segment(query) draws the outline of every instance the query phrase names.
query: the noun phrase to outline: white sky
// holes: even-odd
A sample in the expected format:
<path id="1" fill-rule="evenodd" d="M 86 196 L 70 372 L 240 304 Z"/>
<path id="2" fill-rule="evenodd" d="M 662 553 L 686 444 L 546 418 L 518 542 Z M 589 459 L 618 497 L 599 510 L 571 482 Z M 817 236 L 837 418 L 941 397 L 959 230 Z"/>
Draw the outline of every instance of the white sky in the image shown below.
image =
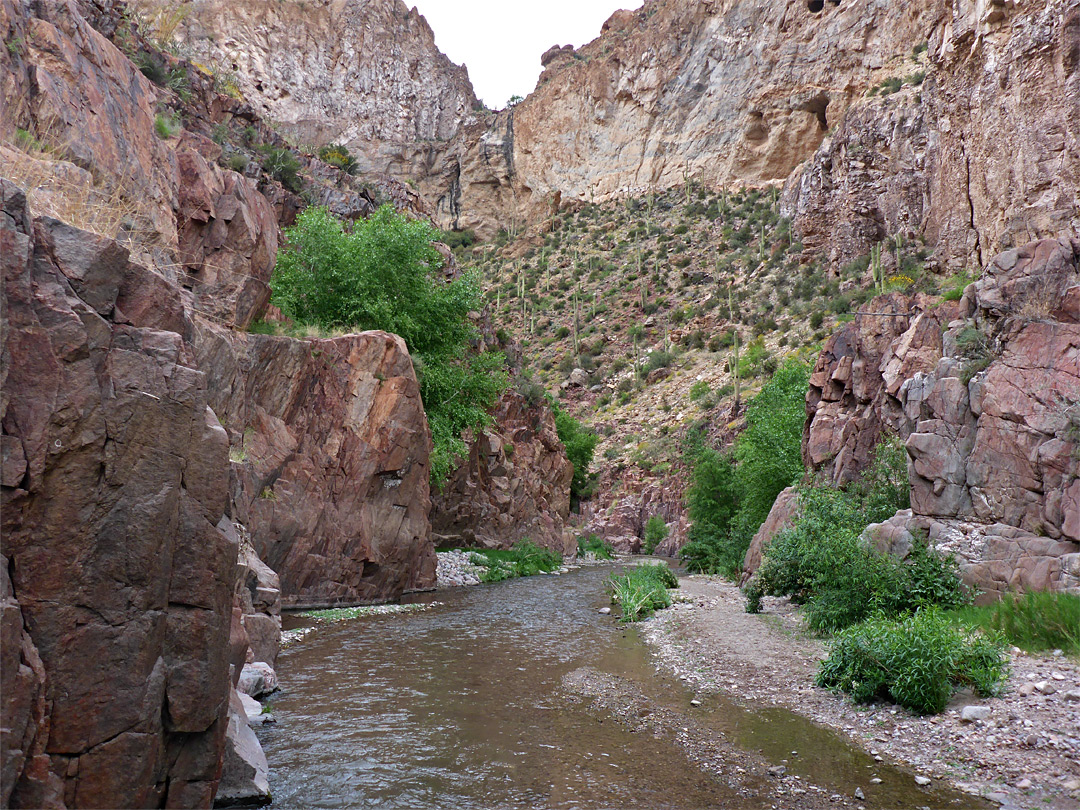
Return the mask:
<path id="1" fill-rule="evenodd" d="M 405 0 L 407 5 L 416 7 L 427 19 L 434 32 L 436 44 L 454 63 L 466 65 L 477 95 L 489 108 L 501 109 L 512 95 L 526 96 L 533 90 L 541 71 L 540 57 L 552 45 L 572 45 L 579 47 L 599 36 L 602 24 L 615 10 L 640 8 L 643 0 L 549 0 L 538 2 L 531 0 Z"/>

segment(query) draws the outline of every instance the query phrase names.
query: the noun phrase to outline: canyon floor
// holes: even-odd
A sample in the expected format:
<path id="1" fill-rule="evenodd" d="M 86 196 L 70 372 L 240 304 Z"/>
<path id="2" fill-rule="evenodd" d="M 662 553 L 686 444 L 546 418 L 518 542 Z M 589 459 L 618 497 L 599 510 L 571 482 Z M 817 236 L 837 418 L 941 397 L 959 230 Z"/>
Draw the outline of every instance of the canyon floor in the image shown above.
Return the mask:
<path id="1" fill-rule="evenodd" d="M 680 578 L 682 600 L 643 625 L 643 635 L 654 651 L 658 667 L 672 672 L 705 695 L 717 694 L 745 705 L 783 707 L 844 734 L 874 757 L 911 769 L 912 780 L 946 783 L 1009 808 L 1075 808 L 1080 797 L 1080 723 L 1080 662 L 1058 655 L 1030 656 L 1012 648 L 1011 673 L 1003 696 L 983 701 L 961 691 L 942 715 L 921 718 L 890 704 L 855 705 L 813 685 L 817 664 L 826 654 L 826 642 L 810 635 L 803 627 L 800 610 L 785 599 L 765 598 L 761 615 L 746 614 L 744 597 L 735 585 L 720 578 L 696 575 Z M 990 717 L 970 723 L 960 720 L 963 707 L 974 702 L 989 707 Z M 1034 689 L 1038 683 L 1051 695 Z"/>

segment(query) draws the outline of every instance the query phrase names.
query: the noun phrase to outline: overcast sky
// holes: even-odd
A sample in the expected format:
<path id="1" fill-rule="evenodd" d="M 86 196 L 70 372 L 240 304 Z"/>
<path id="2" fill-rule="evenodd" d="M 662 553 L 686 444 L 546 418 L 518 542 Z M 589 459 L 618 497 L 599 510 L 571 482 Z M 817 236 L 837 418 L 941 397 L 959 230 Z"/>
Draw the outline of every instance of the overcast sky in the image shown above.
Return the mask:
<path id="1" fill-rule="evenodd" d="M 602 24 L 618 8 L 634 9 L 642 6 L 642 0 L 547 0 L 543 3 L 524 0 L 404 0 L 411 8 L 414 4 L 427 19 L 434 32 L 437 46 L 456 64 L 466 64 L 477 96 L 490 108 L 500 109 L 512 95 L 526 96 L 533 90 L 541 70 L 540 57 L 550 46 L 572 44 L 577 48 L 599 36 Z"/>

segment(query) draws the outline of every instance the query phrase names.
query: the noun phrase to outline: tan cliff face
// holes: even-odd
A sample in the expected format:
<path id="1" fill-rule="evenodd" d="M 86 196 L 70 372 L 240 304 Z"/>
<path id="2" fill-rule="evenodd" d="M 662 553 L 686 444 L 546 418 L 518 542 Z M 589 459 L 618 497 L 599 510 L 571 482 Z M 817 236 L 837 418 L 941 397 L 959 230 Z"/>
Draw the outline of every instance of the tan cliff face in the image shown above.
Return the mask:
<path id="1" fill-rule="evenodd" d="M 435 47 L 434 36 L 424 17 L 400 0 L 293 0 L 282 2 L 236 2 L 232 0 L 205 0 L 195 3 L 177 33 L 194 57 L 233 72 L 238 88 L 260 113 L 298 141 L 315 147 L 343 143 L 356 155 L 361 171 L 388 173 L 401 178 L 418 178 L 427 173 L 433 160 L 473 117 L 478 104 L 465 67 L 455 65 Z"/>

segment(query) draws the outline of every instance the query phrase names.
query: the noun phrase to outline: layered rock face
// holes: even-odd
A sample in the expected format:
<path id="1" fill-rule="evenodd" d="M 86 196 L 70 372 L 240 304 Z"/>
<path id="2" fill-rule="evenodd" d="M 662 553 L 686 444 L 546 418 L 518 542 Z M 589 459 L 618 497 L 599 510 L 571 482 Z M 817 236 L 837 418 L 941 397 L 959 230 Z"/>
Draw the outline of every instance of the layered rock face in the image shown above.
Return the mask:
<path id="1" fill-rule="evenodd" d="M 1076 198 L 1080 172 L 1080 9 L 1073 0 L 1022 0 L 1006 3 L 962 2 L 938 5 L 919 36 L 928 42 L 928 61 L 922 68 L 909 59 L 903 65 L 904 49 L 892 51 L 899 61 L 892 74 L 903 79 L 925 71 L 925 82 L 890 95 L 856 102 L 809 162 L 787 182 L 782 208 L 807 246 L 824 251 L 833 261 L 842 262 L 868 252 L 871 245 L 890 236 L 925 237 L 936 249 L 936 258 L 946 266 L 958 269 L 983 266 L 993 255 L 1035 239 L 1079 232 L 1080 216 Z"/>
<path id="2" fill-rule="evenodd" d="M 1080 589 L 1080 244 L 1078 239 L 1037 241 L 997 256 L 959 302 L 920 312 L 921 303 L 892 297 L 872 301 L 867 309 L 912 308 L 888 330 L 875 325 L 883 316 L 862 315 L 827 342 L 811 380 L 803 458 L 838 484 L 849 481 L 867 464 L 868 452 L 886 429 L 901 435 L 908 450 L 912 508 L 868 533 L 881 533 L 884 545 L 904 548 L 914 530 L 926 531 L 932 543 L 959 556 L 966 579 L 990 597 L 1007 589 Z"/>
<path id="3" fill-rule="evenodd" d="M 177 300 L 126 312 L 124 305 L 150 276 L 115 243 L 45 218 L 31 222 L 22 194 L 4 181 L 2 227 L 5 318 L 2 385 L 5 632 L 4 801 L 15 807 L 209 805 L 219 777 L 228 696 L 230 611 L 237 548 L 219 528 L 228 502 L 227 435 L 208 406 L 206 379 L 171 323 Z"/>
<path id="4" fill-rule="evenodd" d="M 576 539 L 563 531 L 569 511 L 569 492 L 573 469 L 558 438 L 552 411 L 544 405 L 530 406 L 520 394 L 507 392 L 493 411 L 494 423 L 471 439 L 468 459 L 452 474 L 441 492 L 432 496 L 431 527 L 438 544 L 506 548 L 524 538 L 563 554 L 573 554 L 576 548 Z"/>
<path id="5" fill-rule="evenodd" d="M 185 19 L 179 33 L 200 60 L 217 63 L 234 72 L 239 88 L 264 116 L 304 143 L 315 145 L 345 144 L 354 152 L 361 170 L 417 178 L 425 175 L 479 106 L 465 68 L 454 64 L 436 48 L 433 34 L 424 17 L 400 0 L 290 0 L 272 3 L 200 0 Z"/>

